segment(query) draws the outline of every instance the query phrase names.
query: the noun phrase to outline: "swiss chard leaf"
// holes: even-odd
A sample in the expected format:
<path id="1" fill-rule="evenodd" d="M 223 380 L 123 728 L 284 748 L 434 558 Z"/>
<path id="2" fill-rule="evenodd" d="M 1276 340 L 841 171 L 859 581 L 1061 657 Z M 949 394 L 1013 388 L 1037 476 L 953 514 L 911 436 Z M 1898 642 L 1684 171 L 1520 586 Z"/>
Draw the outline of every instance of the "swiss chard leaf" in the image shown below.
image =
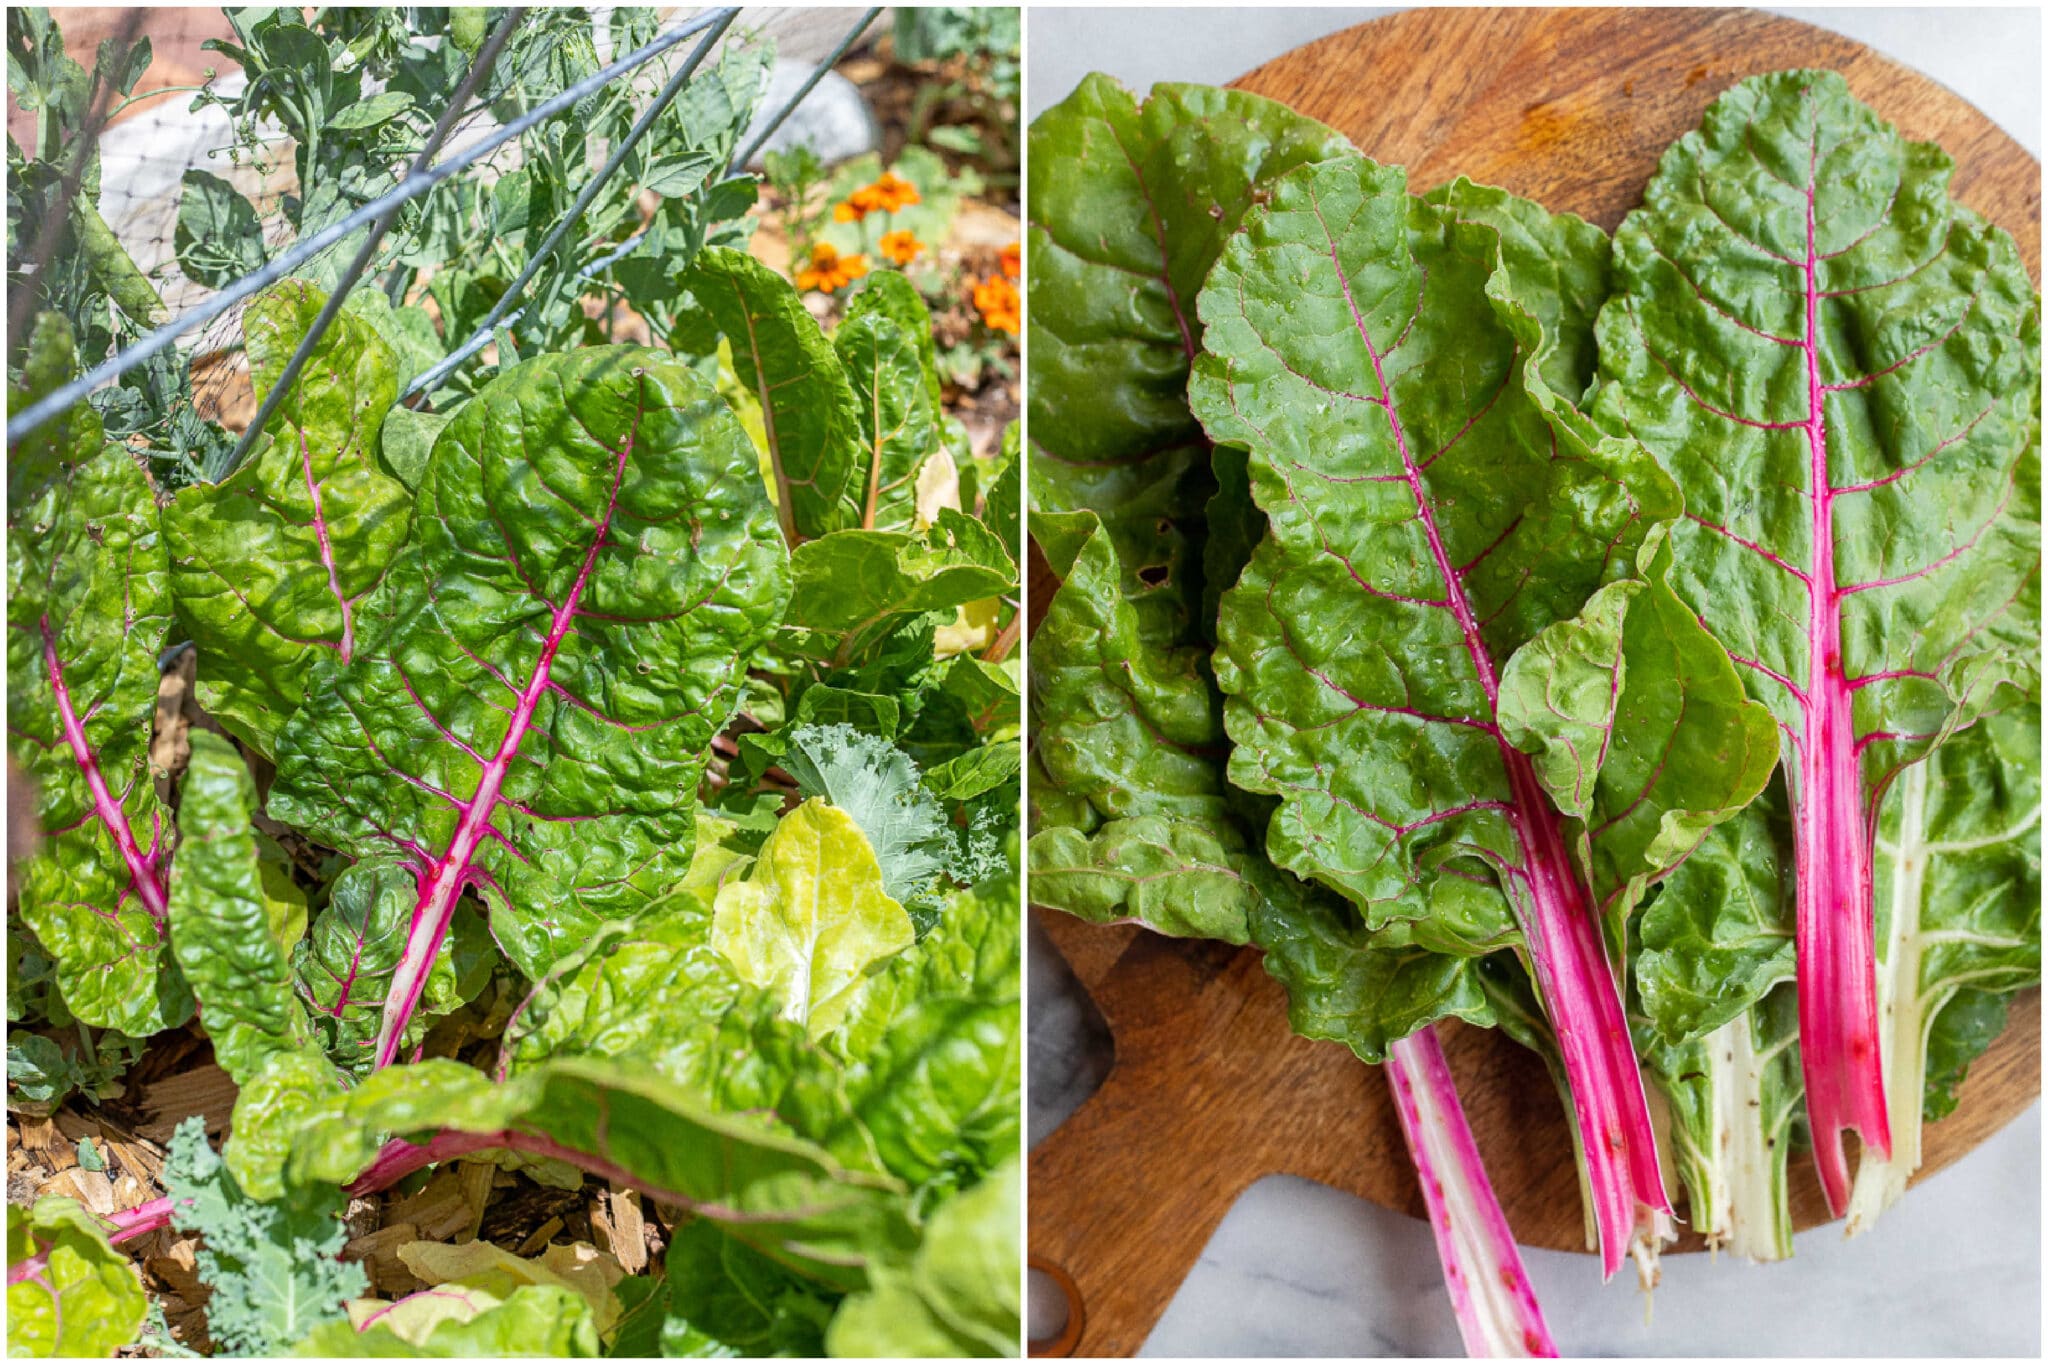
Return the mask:
<path id="1" fill-rule="evenodd" d="M 1245 941 L 1245 840 L 1229 814 L 1220 705 L 1205 665 L 1214 616 L 1203 616 L 1198 543 L 1211 482 L 1208 444 L 1187 407 L 1186 377 L 1203 335 L 1194 300 L 1223 244 L 1269 181 L 1295 167 L 1350 150 L 1338 133 L 1257 96 L 1197 86 L 1160 85 L 1142 102 L 1107 77 L 1094 76 L 1032 123 L 1029 155 L 1033 308 L 1029 322 L 1032 533 L 1062 581 L 1033 637 L 1033 895 L 1039 902 L 1104 920 L 1133 916 L 1166 931 Z M 1128 877 L 1119 849 L 1147 849 L 1143 881 Z"/>
<path id="2" fill-rule="evenodd" d="M 827 1348 L 834 1356 L 906 1355 L 915 1356 L 1008 1356 L 1015 1352 L 1022 1316 L 1017 1229 L 1023 1204 L 1021 1161 L 1014 1156 L 989 1177 L 939 1208 L 915 1252 L 878 1260 L 871 1272 L 871 1289 L 847 1298 L 834 1316 L 826 1336 Z"/>
<path id="3" fill-rule="evenodd" d="M 171 619 L 165 553 L 151 480 L 125 448 L 104 440 L 98 416 L 81 404 L 9 450 L 8 717 L 10 754 L 36 785 L 36 821 L 50 842 L 21 869 L 20 915 L 53 959 L 56 983 L 70 1012 L 86 1023 L 143 1036 L 182 1022 L 191 1012 L 191 994 L 172 962 L 165 920 L 169 830 L 152 785 L 148 757 L 160 654 Z M 76 357 L 67 322 L 45 313 L 30 340 L 15 404 L 32 400 L 70 378 Z"/>
<path id="4" fill-rule="evenodd" d="M 255 784 L 241 758 L 227 739 L 196 728 L 190 735 L 191 755 L 181 787 L 180 816 L 181 841 L 171 883 L 169 922 L 173 949 L 195 994 L 219 1064 L 239 1085 L 249 1082 L 272 1053 L 305 1047 L 313 1040 L 310 1022 L 297 993 L 289 955 L 305 929 L 304 899 L 266 886 L 251 817 L 256 807 Z"/>
<path id="5" fill-rule="evenodd" d="M 1655 566 L 1647 532 L 1678 509 L 1669 484 L 1636 446 L 1599 437 L 1561 402 L 1576 396 L 1560 353 L 1579 352 L 1604 285 L 1606 246 L 1597 230 L 1461 181 L 1423 200 L 1409 198 L 1401 172 L 1348 157 L 1285 175 L 1226 247 L 1200 298 L 1206 334 L 1189 393 L 1213 440 L 1248 448 L 1252 489 L 1269 525 L 1237 585 L 1221 599 L 1217 658 L 1236 785 L 1281 799 L 1265 839 L 1275 863 L 1351 898 L 1370 928 L 1431 921 L 1445 904 L 1465 916 L 1473 891 L 1498 897 L 1512 913 L 1560 1042 L 1591 1176 L 1604 1266 L 1611 1275 L 1637 1233 L 1657 1230 L 1669 1209 L 1612 964 L 1586 873 L 1612 858 L 1623 888 L 1667 870 L 1649 857 L 1665 817 L 1679 812 L 1691 836 L 1748 801 L 1768 773 L 1728 737 L 1755 739 L 1738 693 L 1694 714 L 1679 695 L 1654 705 L 1620 696 L 1624 587 L 1588 604 L 1605 583 Z M 1568 809 L 1596 838 L 1567 831 L 1542 780 L 1571 767 L 1546 750 L 1541 774 L 1515 742 L 1541 749 L 1561 704 L 1600 741 Z M 1530 689 L 1508 660 L 1534 640 L 1533 669 L 1558 681 L 1573 638 L 1603 637 L 1606 685 Z M 1660 685 L 1692 681 L 1677 664 L 1713 643 L 1692 627 L 1653 649 Z M 1706 761 L 1665 788 L 1643 753 L 1695 744 Z M 1612 803 L 1593 798 L 1595 765 Z M 1597 808 L 1629 818 L 1596 827 Z"/>
<path id="6" fill-rule="evenodd" d="M 668 1247 L 659 1342 L 663 1356 L 685 1358 L 802 1356 L 817 1357 L 823 1354 L 823 1332 L 831 1312 L 829 1300 L 812 1285 L 709 1223 L 698 1221 L 677 1229 Z"/>
<path id="7" fill-rule="evenodd" d="M 135 1341 L 149 1306 L 138 1274 L 128 1257 L 111 1246 L 98 1220 L 74 1199 L 49 1195 L 27 1208 L 8 1202 L 8 1260 L 11 1271 L 7 1294 L 8 1347 L 10 1356 L 107 1358 Z"/>
<path id="8" fill-rule="evenodd" d="M 916 477 L 930 455 L 941 447 L 939 428 L 941 415 L 930 317 L 914 287 L 897 272 L 876 272 L 850 301 L 844 318 L 831 340 L 853 393 L 860 420 L 858 469 L 862 529 L 905 530 L 916 522 Z"/>
<path id="9" fill-rule="evenodd" d="M 413 871 L 389 857 L 369 857 L 344 870 L 329 888 L 327 904 L 312 921 L 310 934 L 292 945 L 292 964 L 325 1051 L 343 1069 L 359 1073 L 373 1068 L 385 1000 L 404 953 L 418 900 L 418 880 Z M 449 933 L 438 948 L 419 1003 L 403 1041 L 413 1043 L 431 1022 L 474 997 L 490 974 L 494 955 L 488 930 L 468 900 L 462 900 L 453 911 Z"/>
<path id="10" fill-rule="evenodd" d="M 482 895 L 496 942 L 522 971 L 535 978 L 600 923 L 635 911 L 688 868 L 696 790 L 711 742 L 737 700 L 743 666 L 783 614 L 787 567 L 750 442 L 706 381 L 658 352 L 605 346 L 527 361 L 494 380 L 442 431 L 418 495 L 418 535 L 358 614 L 353 662 L 335 662 L 281 735 L 271 814 L 357 856 L 398 855 L 421 879 L 411 936 L 388 993 L 376 1060 L 389 1063 L 465 885 Z"/>
<path id="11" fill-rule="evenodd" d="M 2037 424 L 2040 338 L 2038 300 L 2010 237 L 1949 200 L 1950 159 L 1933 145 L 1911 143 L 1856 101 L 1838 73 L 1796 70 L 1743 81 L 1710 106 L 1701 128 L 1673 145 L 1615 240 L 1616 294 L 1601 313 L 1598 421 L 1641 439 L 1685 495 L 1685 519 L 1674 529 L 1673 587 L 1726 646 L 1782 728 L 1798 874 L 1795 887 L 1802 1058 L 1823 1190 L 1838 1213 L 1850 1191 L 1842 1133 L 1856 1128 L 1866 1154 L 1890 1148 L 1877 1035 L 1870 852 L 1876 801 L 1893 775 L 1971 719 L 2028 691 L 2039 669 L 2034 615 L 2020 602 L 2039 567 Z"/>
<path id="12" fill-rule="evenodd" d="M 1893 1150 L 1888 1161 L 1867 1150 L 1860 1161 L 1849 1204 L 1849 1231 L 1863 1231 L 1901 1195 L 1921 1160 L 1922 1120 L 1953 1108 L 1953 1087 L 2004 1025 L 2004 996 L 2041 980 L 2040 712 L 2035 702 L 1980 721 L 1901 774 L 1881 816 L 1875 853 L 1878 964 L 1877 987 Z"/>
<path id="13" fill-rule="evenodd" d="M 171 584 L 181 622 L 201 651 L 199 698 L 209 712 L 265 754 L 274 754 L 277 734 L 304 697 L 320 656 L 331 652 L 346 666 L 358 651 L 363 604 L 382 581 L 408 538 L 412 498 L 379 461 L 380 431 L 397 395 L 397 365 L 391 351 L 364 318 L 343 310 L 324 333 L 266 431 L 267 444 L 222 483 L 182 488 L 163 516 L 172 565 Z M 266 396 L 326 301 L 324 293 L 303 281 L 289 280 L 262 295 L 247 309 L 245 328 L 255 397 Z"/>
<path id="14" fill-rule="evenodd" d="M 845 811 L 814 796 L 783 817 L 764 844 L 746 879 L 730 881 L 716 893 L 711 945 L 729 961 L 740 978 L 775 995 L 789 1020 L 803 1025 L 813 1038 L 833 1030 L 844 1016 L 861 981 L 883 961 L 913 944 L 916 935 L 907 911 L 884 890 L 882 869 L 860 826 Z"/>
<path id="15" fill-rule="evenodd" d="M 707 247 L 683 278 L 732 346 L 734 364 L 744 384 L 761 405 L 777 495 L 777 508 L 788 544 L 860 524 L 864 472 L 859 415 L 843 364 L 789 282 L 779 273 L 739 250 Z"/>
<path id="16" fill-rule="evenodd" d="M 688 1090 L 641 1065 L 563 1058 L 497 1084 L 475 1070 L 447 1060 L 384 1069 L 308 1114 L 295 1139 L 290 1172 L 296 1181 L 350 1182 L 371 1166 L 383 1134 L 424 1141 L 438 1134 L 469 1139 L 461 1150 L 501 1147 L 562 1159 L 664 1203 L 685 1208 L 785 1266 L 834 1288 L 862 1285 L 876 1248 L 899 1247 L 909 1233 L 901 1188 L 893 1179 L 848 1170 L 811 1143 L 777 1133 L 757 1116 L 715 1114 Z M 424 1165 L 434 1148 L 407 1164 Z"/>

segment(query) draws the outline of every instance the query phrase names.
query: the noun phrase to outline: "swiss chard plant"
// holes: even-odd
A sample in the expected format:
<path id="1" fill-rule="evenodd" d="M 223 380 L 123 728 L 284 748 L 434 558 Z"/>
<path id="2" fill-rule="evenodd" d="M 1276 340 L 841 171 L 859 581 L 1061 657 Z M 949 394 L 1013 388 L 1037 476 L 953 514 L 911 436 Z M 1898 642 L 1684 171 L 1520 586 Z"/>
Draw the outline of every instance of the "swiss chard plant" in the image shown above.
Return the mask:
<path id="1" fill-rule="evenodd" d="M 1673 531 L 1672 586 L 1723 643 L 1781 731 L 1791 846 L 1800 1055 L 1813 1149 L 1830 1209 L 1843 1212 L 1853 1183 L 1842 1136 L 1852 1129 L 1880 1162 L 1892 1154 L 1884 1042 L 1881 1037 L 1873 857 L 1882 815 L 1905 771 L 1986 713 L 2010 705 L 2038 688 L 2039 300 L 2010 238 L 1949 198 L 1950 159 L 1935 146 L 1912 143 L 1854 99 L 1834 72 L 1790 72 L 1744 82 L 1714 102 L 1702 127 L 1673 146 L 1616 239 L 1614 296 L 1602 311 L 1596 419 L 1642 441 L 1681 489 L 1686 512 Z"/>
<path id="2" fill-rule="evenodd" d="M 207 1337 L 226 1354 L 470 1353 L 556 1341 L 565 1352 L 1002 1354 L 1015 1346 L 1020 958 L 1015 867 L 1020 689 L 1003 640 L 1018 608 L 1015 452 L 979 458 L 947 449 L 917 296 L 877 276 L 830 339 L 799 307 L 779 313 L 789 348 L 730 346 L 744 371 L 769 372 L 766 409 L 720 391 L 715 331 L 696 355 L 603 345 L 516 362 L 447 414 L 426 451 L 393 439 L 398 366 L 378 331 L 344 311 L 239 470 L 168 496 L 83 406 L 10 452 L 10 752 L 35 782 L 44 848 L 23 866 L 9 956 L 40 971 L 16 1012 L 22 1027 L 139 1039 L 196 1020 L 238 1093 L 229 1141 L 217 1154 L 195 1122 L 173 1142 L 160 1199 L 105 1219 L 45 1199 L 10 1238 L 13 1345 L 68 1354 L 133 1342 L 142 1287 L 118 1246 L 167 1227 L 201 1236 Z M 461 1161 L 634 1190 L 664 1228 L 665 1264 L 598 1283 L 421 1239 L 405 1248 L 431 1299 L 372 1299 L 339 1215 L 425 1167 Z M 292 279 L 252 303 L 245 323 L 258 386 L 270 384 L 326 300 L 316 284 Z M 151 744 L 162 654 L 195 651 L 198 715 L 174 760 Z M 833 418 L 800 474 L 835 497 L 800 501 L 781 396 L 792 374 Z M 47 316 L 29 350 L 20 402 L 70 374 L 69 327 Z M 105 1339 L 70 1336 L 91 1292 Z M 45 1113 L 54 1077 L 91 1074 L 85 1064 L 35 1071 Z"/>
<path id="3" fill-rule="evenodd" d="M 1431 1032 L 1440 1017 L 1495 1022 L 1472 962 L 1395 933 L 1363 932 L 1337 899 L 1270 861 L 1262 846 L 1268 812 L 1228 783 L 1221 703 L 1206 657 L 1217 636 L 1218 588 L 1235 575 L 1263 528 L 1248 496 L 1244 448 L 1212 444 L 1188 408 L 1186 380 L 1206 341 L 1193 301 L 1233 231 L 1291 170 L 1347 151 L 1337 134 L 1261 98 L 1194 87 L 1160 87 L 1142 105 L 1113 82 L 1097 76 L 1032 126 L 1032 533 L 1062 579 L 1033 640 L 1034 776 L 1030 879 L 1034 901 L 1099 921 L 1135 920 L 1163 934 L 1260 943 L 1272 972 L 1290 985 L 1297 1030 L 1346 1042 L 1364 1061 L 1384 1062 L 1425 1193 L 1460 1328 L 1474 1349 L 1499 1344 L 1516 1353 L 1555 1353 Z"/>

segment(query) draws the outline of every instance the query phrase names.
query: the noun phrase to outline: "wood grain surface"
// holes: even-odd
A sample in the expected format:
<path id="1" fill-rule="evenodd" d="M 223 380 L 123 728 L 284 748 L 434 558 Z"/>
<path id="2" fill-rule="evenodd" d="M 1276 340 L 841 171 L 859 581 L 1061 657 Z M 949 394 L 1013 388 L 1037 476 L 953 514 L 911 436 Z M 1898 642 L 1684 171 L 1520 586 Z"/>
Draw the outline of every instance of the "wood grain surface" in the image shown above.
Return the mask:
<path id="1" fill-rule="evenodd" d="M 1165 938 L 1125 926 L 1102 929 L 1042 909 L 1034 913 L 1101 1011 L 1114 1039 L 1114 1063 L 1101 1089 L 1030 1154 L 1030 1260 L 1061 1283 L 1071 1305 L 1066 1330 L 1033 1354 L 1129 1355 L 1137 1351 L 1230 1206 L 1256 1180 L 1276 1172 L 1314 1179 L 1421 1218 L 1424 1209 L 1382 1079 L 1341 1047 L 1292 1036 L 1282 989 L 1265 974 L 1256 951 Z M 1717 94 L 1749 75 L 1805 65 L 1841 70 L 1855 94 L 1913 138 L 1938 141 L 1957 162 L 1953 194 L 2011 232 L 2039 282 L 2041 168 L 2026 152 L 1953 92 L 1842 37 L 1796 22 L 1742 10 L 1431 10 L 1412 11 L 1361 25 L 1292 51 L 1235 82 L 1336 127 L 1369 156 L 1406 165 L 1416 192 L 1464 173 L 1612 228 L 1636 203 L 1661 151 L 1695 125 Z M 1563 1107 L 1539 1060 L 1495 1032 L 1445 1025 L 1444 1043 L 1493 1181 L 1520 1240 L 1535 1247 L 1586 1249 Z M 1971 1072 L 1954 1115 L 1927 1128 L 1922 1178 L 1956 1161 L 2032 1103 L 2041 1086 L 2039 991 L 2018 997 L 2006 1032 Z M 1792 1212 L 1800 1229 L 1826 1221 L 1810 1161 L 1795 1157 Z M 1034 623 L 1057 584 L 1034 548 L 1030 589 Z"/>

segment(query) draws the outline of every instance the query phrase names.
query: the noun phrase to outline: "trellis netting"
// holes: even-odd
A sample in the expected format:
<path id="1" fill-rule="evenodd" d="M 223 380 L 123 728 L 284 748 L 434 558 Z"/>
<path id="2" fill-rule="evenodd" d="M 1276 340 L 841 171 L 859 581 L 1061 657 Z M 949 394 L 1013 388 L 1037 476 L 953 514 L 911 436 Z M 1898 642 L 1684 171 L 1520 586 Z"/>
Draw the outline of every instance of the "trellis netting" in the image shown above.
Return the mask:
<path id="1" fill-rule="evenodd" d="M 878 11 L 811 12 L 800 27 L 786 11 L 537 8 L 508 11 L 505 34 L 485 33 L 477 10 L 372 8 L 327 12 L 316 31 L 298 24 L 296 10 L 149 11 L 152 33 L 184 48 L 211 24 L 204 84 L 129 94 L 150 60 L 149 35 L 118 33 L 101 45 L 96 66 L 72 65 L 48 17 L 9 12 L 15 102 L 37 119 L 10 171 L 9 323 L 50 306 L 81 322 L 81 377 L 8 418 L 10 444 L 87 393 L 112 434 L 150 455 L 162 485 L 221 479 L 237 462 L 256 407 L 241 350 L 243 307 L 274 280 L 306 278 L 367 319 L 399 354 L 408 400 L 457 400 L 518 354 L 604 340 L 663 340 L 695 321 L 672 279 L 705 244 L 743 244 L 756 187 L 745 167 L 816 82 L 769 107 L 777 29 L 822 74 L 869 29 Z M 106 242 L 74 230 L 42 242 L 42 224 L 71 215 L 73 197 L 95 211 L 122 262 L 105 267 Z M 125 103 L 144 107 L 101 127 Z"/>

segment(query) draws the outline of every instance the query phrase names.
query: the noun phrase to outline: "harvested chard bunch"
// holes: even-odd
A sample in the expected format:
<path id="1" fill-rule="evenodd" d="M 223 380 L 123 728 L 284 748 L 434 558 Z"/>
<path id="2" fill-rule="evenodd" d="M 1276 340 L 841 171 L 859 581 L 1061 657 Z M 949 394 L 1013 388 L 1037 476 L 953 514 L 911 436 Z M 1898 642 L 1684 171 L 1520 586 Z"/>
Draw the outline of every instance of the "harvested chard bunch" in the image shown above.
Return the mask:
<path id="1" fill-rule="evenodd" d="M 1416 200 L 1399 170 L 1348 157 L 1283 176 L 1226 249 L 1201 296 L 1206 333 L 1189 392 L 1213 439 L 1244 443 L 1268 531 L 1222 606 L 1216 672 L 1227 696 L 1233 782 L 1280 799 L 1266 842 L 1276 863 L 1344 894 L 1372 930 L 1392 929 L 1435 951 L 1476 956 L 1511 947 L 1528 966 L 1557 1045 L 1578 1129 L 1606 1274 L 1670 1236 L 1670 1209 L 1610 947 L 1646 888 L 1758 792 L 1773 759 L 1770 721 L 1744 694 L 1725 656 L 1665 586 L 1667 522 L 1678 510 L 1669 481 L 1633 443 L 1599 438 L 1569 406 L 1590 367 L 1590 321 L 1604 291 L 1606 243 L 1595 228 L 1463 181 Z"/>
<path id="2" fill-rule="evenodd" d="M 1032 641 L 1035 759 L 1032 897 L 1090 920 L 1134 919 L 1162 933 L 1282 946 L 1273 966 L 1343 915 L 1327 896 L 1273 866 L 1261 849 L 1264 812 L 1226 782 L 1220 701 L 1207 668 L 1220 588 L 1234 578 L 1262 525 L 1246 495 L 1243 451 L 1210 447 L 1187 409 L 1182 387 L 1202 334 L 1191 301 L 1229 233 L 1273 176 L 1346 150 L 1336 134 L 1261 98 L 1191 86 L 1160 86 L 1142 106 L 1113 82 L 1095 76 L 1033 125 L 1033 534 L 1062 579 Z M 1297 1025 L 1312 1036 L 1341 1036 L 1366 1061 L 1384 1062 L 1431 1214 L 1459 1327 L 1473 1354 L 1556 1354 L 1429 1028 L 1447 1014 L 1490 1024 L 1491 1006 L 1468 960 L 1369 935 L 1315 956 L 1339 968 L 1357 1006 L 1342 1035 L 1314 1031 L 1296 993 Z"/>
<path id="3" fill-rule="evenodd" d="M 1627 431 L 1652 451 L 1685 496 L 1685 517 L 1673 531 L 1672 586 L 1725 645 L 1780 729 L 1791 839 L 1799 1046 L 1814 1154 L 1831 1211 L 1847 1209 L 1853 1185 L 1842 1135 L 1858 1131 L 1866 1164 L 1898 1157 L 1893 1117 L 1917 1103 L 1912 1055 L 1881 1019 L 1873 855 L 1887 806 L 1912 799 L 1911 767 L 1983 717 L 2034 692 L 2038 676 L 2039 303 L 2011 238 L 1948 198 L 1951 161 L 1935 146 L 1911 143 L 1852 98 L 1838 74 L 1798 70 L 1745 81 L 1714 102 L 1701 128 L 1672 147 L 1615 241 L 1615 293 L 1600 317 L 1601 384 L 1590 405 L 1604 428 Z"/>

